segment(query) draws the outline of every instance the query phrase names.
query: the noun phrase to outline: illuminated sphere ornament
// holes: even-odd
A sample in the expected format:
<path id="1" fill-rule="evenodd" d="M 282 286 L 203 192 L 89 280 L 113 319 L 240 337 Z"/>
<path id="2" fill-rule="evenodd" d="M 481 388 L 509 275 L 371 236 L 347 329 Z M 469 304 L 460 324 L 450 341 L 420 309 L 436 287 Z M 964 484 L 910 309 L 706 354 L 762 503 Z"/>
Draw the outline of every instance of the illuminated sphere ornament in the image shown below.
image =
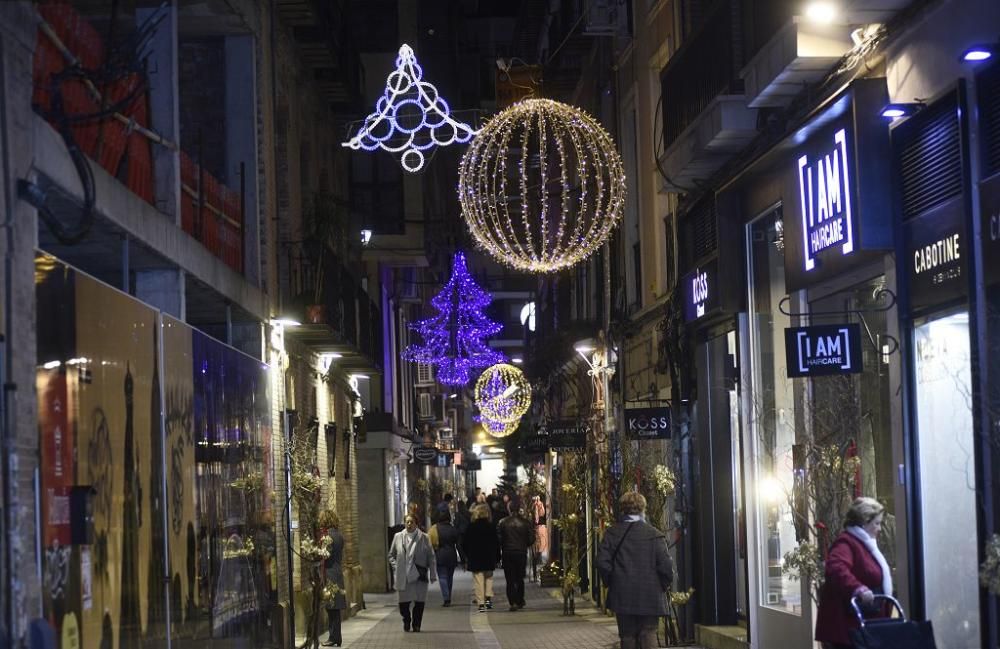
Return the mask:
<path id="1" fill-rule="evenodd" d="M 571 267 L 589 256 L 604 243 L 622 216 L 627 189 L 622 161 L 610 136 L 593 118 L 576 108 L 547 99 L 526 99 L 504 110 L 485 124 L 461 160 L 458 192 L 464 218 L 476 242 L 497 260 L 517 270 L 539 273 L 552 272 Z"/>
<path id="2" fill-rule="evenodd" d="M 378 149 L 400 154 L 400 164 L 409 172 L 418 172 L 425 163 L 425 152 L 436 146 L 446 146 L 456 142 L 465 143 L 472 139 L 476 132 L 472 127 L 451 117 L 451 111 L 445 99 L 440 96 L 435 86 L 423 79 L 423 71 L 409 45 L 403 44 L 399 50 L 394 71 L 388 76 L 384 93 L 377 103 L 374 112 L 368 115 L 360 131 L 342 146 L 357 150 L 374 151 Z"/>
<path id="3" fill-rule="evenodd" d="M 480 375 L 475 387 L 475 401 L 480 411 L 483 422 L 495 425 L 515 425 L 528 410 L 531 402 L 531 386 L 519 368 L 508 364 L 497 364 L 488 368 Z"/>
<path id="4" fill-rule="evenodd" d="M 493 437 L 505 437 L 514 433 L 517 429 L 520 423 L 520 419 L 510 423 L 505 423 L 497 422 L 491 419 L 479 416 L 481 417 L 473 417 L 482 424 L 484 429 Z"/>

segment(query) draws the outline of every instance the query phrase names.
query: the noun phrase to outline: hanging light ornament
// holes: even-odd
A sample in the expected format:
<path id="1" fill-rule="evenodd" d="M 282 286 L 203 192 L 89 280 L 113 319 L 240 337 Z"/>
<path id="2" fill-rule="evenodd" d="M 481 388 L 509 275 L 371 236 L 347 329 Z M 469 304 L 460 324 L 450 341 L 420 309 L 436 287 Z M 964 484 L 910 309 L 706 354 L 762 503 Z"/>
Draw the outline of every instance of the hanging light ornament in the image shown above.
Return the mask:
<path id="1" fill-rule="evenodd" d="M 374 151 L 380 148 L 391 153 L 400 153 L 400 164 L 409 172 L 418 172 L 425 163 L 424 152 L 435 146 L 447 146 L 456 142 L 466 143 L 477 133 L 472 127 L 451 117 L 450 109 L 444 98 L 440 97 L 435 86 L 423 80 L 423 71 L 409 45 L 402 44 L 395 63 L 396 69 L 387 77 L 385 92 L 376 104 L 375 111 L 368 115 L 361 130 L 342 146 L 357 150 Z"/>
<path id="2" fill-rule="evenodd" d="M 440 312 L 436 316 L 411 324 L 410 328 L 421 335 L 423 343 L 407 346 L 402 355 L 405 360 L 435 365 L 438 382 L 448 385 L 465 385 L 471 380 L 471 370 L 487 367 L 507 360 L 503 354 L 490 347 L 485 339 L 502 331 L 502 324 L 490 320 L 483 311 L 492 301 L 491 295 L 478 286 L 468 271 L 465 255 L 459 251 L 454 257 L 451 276 L 440 292 L 430 302 Z"/>
<path id="3" fill-rule="evenodd" d="M 516 431 L 520 423 L 520 419 L 510 423 L 501 423 L 485 417 L 479 416 L 474 416 L 474 420 L 478 421 L 489 434 L 494 437 L 505 437 L 510 435 Z"/>
<path id="4" fill-rule="evenodd" d="M 611 137 L 593 118 L 576 108 L 547 99 L 526 99 L 504 110 L 485 124 L 461 160 L 458 191 L 464 217 L 476 242 L 500 262 L 519 270 L 539 273 L 552 272 L 571 267 L 591 255 L 605 241 L 622 216 L 626 192 L 626 182 L 622 162 Z"/>
<path id="5" fill-rule="evenodd" d="M 475 400 L 484 422 L 488 420 L 496 424 L 505 425 L 516 424 L 527 411 L 531 402 L 531 386 L 519 368 L 508 364 L 498 364 L 488 368 L 480 375 L 475 387 Z"/>

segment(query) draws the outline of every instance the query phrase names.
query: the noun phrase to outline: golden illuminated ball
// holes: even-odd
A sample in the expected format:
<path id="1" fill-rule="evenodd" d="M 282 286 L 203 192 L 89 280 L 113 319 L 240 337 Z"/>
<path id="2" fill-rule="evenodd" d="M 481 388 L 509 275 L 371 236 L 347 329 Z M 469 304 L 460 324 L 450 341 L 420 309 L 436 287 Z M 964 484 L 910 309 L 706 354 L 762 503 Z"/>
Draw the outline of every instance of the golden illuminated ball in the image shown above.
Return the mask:
<path id="1" fill-rule="evenodd" d="M 519 270 L 538 273 L 552 272 L 573 266 L 588 257 L 605 242 L 622 217 L 626 192 L 626 182 L 622 161 L 610 136 L 592 117 L 574 107 L 547 99 L 526 99 L 504 110 L 486 123 L 461 160 L 458 192 L 464 218 L 476 243 L 500 262 Z"/>

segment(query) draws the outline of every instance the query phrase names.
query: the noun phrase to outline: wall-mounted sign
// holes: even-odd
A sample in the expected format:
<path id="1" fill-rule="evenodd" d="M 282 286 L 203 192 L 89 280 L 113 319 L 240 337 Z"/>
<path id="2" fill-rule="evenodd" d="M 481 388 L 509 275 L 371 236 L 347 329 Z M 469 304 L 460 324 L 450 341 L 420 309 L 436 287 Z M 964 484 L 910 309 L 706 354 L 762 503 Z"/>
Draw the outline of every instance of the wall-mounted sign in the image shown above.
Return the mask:
<path id="1" fill-rule="evenodd" d="M 578 449 L 586 447 L 586 440 L 589 426 L 576 420 L 569 420 L 565 421 L 556 421 L 547 427 L 549 446 L 553 449 Z"/>
<path id="2" fill-rule="evenodd" d="M 467 471 L 477 471 L 481 470 L 482 466 L 481 458 L 473 456 L 467 456 L 469 457 L 464 457 L 460 469 Z"/>
<path id="3" fill-rule="evenodd" d="M 657 407 L 647 408 L 625 408 L 625 428 L 628 439 L 669 439 L 671 435 L 671 412 L 669 407 Z"/>
<path id="4" fill-rule="evenodd" d="M 689 273 L 683 278 L 682 282 L 685 322 L 692 322 L 704 316 L 719 307 L 718 266 L 718 262 L 713 260 Z"/>
<path id="5" fill-rule="evenodd" d="M 1000 173 L 980 183 L 981 235 L 982 244 L 984 276 L 987 284 L 1000 283 Z"/>
<path id="6" fill-rule="evenodd" d="M 761 177 L 763 185 L 773 182 L 781 194 L 783 225 L 779 247 L 783 251 L 786 290 L 793 291 L 816 285 L 876 259 L 895 246 L 891 140 L 884 121 L 878 115 L 888 100 L 885 79 L 856 80 L 846 91 L 774 149 L 771 159 L 760 162 L 762 174 L 780 174 L 780 178 L 768 175 Z"/>
<path id="7" fill-rule="evenodd" d="M 960 196 L 904 223 L 905 247 L 904 263 L 908 266 L 910 285 L 910 309 L 916 309 L 935 306 L 955 299 L 964 297 L 967 293 L 966 261 L 968 254 L 963 213 L 963 200 Z"/>
<path id="8" fill-rule="evenodd" d="M 785 328 L 785 337 L 787 370 L 789 378 L 859 373 L 863 370 L 862 360 L 860 324 L 840 324 Z"/>
<path id="9" fill-rule="evenodd" d="M 436 458 L 436 462 L 435 466 L 442 468 L 445 468 L 454 465 L 454 461 L 455 457 L 453 452 L 438 452 Z"/>
<path id="10" fill-rule="evenodd" d="M 431 445 L 422 444 L 413 446 L 413 456 L 415 461 L 422 464 L 432 465 L 437 463 L 438 449 Z"/>
<path id="11" fill-rule="evenodd" d="M 855 248 L 853 219 L 851 205 L 852 196 L 851 171 L 853 167 L 849 153 L 847 130 L 841 127 L 834 132 L 825 149 L 821 149 L 818 155 L 803 154 L 797 160 L 799 195 L 804 251 L 804 270 L 809 271 L 814 269 L 821 254 L 831 249 L 842 255 L 850 254 Z"/>
<path id="12" fill-rule="evenodd" d="M 546 434 L 536 434 L 525 437 L 520 445 L 521 449 L 528 454 L 541 454 L 549 451 L 549 436 Z"/>

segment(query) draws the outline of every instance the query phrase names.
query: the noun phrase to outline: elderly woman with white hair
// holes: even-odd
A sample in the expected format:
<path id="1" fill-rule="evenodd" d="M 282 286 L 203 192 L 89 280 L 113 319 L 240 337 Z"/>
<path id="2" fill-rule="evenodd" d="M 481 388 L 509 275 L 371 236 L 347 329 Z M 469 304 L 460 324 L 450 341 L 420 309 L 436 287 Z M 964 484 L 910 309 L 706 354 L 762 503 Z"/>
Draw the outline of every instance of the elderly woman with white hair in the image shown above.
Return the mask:
<path id="1" fill-rule="evenodd" d="M 412 631 L 420 633 L 429 583 L 436 582 L 436 558 L 429 536 L 418 528 L 416 517 L 411 514 L 405 518 L 405 528 L 395 535 L 388 555 L 388 559 L 394 575 L 394 586 L 398 594 L 399 609 L 403 622 L 404 631 Z M 411 617 L 410 602 L 414 602 Z"/>
<path id="2" fill-rule="evenodd" d="M 664 534 L 645 521 L 646 499 L 638 492 L 626 492 L 619 501 L 622 520 L 606 531 L 598 552 L 597 565 L 602 578 L 608 586 L 607 605 L 616 615 L 622 649 L 650 649 L 658 646 L 657 635 L 658 618 L 667 614 L 665 595 L 672 581 L 673 568 Z"/>

